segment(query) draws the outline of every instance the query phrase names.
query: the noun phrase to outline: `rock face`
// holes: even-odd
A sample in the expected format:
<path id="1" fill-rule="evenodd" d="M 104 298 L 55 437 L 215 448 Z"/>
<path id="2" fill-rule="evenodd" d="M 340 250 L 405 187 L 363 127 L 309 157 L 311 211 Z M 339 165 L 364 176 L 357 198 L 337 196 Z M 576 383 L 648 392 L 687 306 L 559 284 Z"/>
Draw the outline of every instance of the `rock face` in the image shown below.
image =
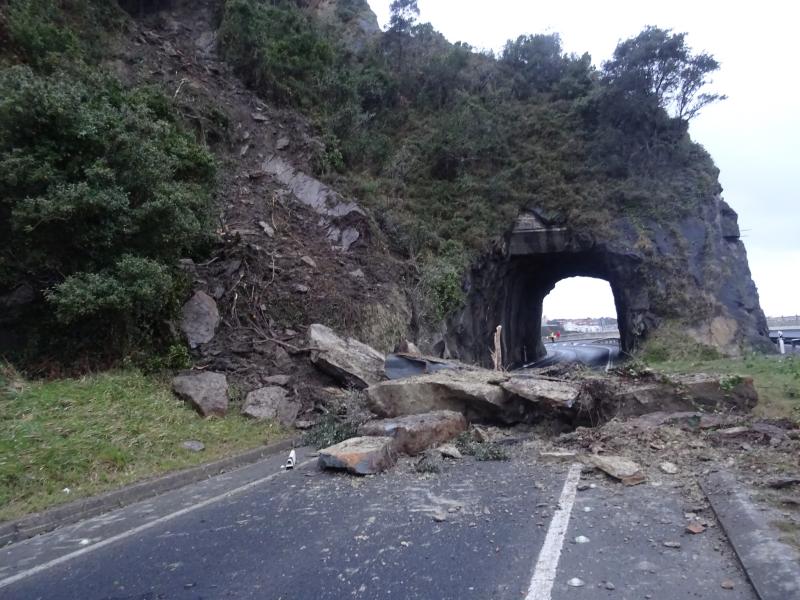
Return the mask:
<path id="1" fill-rule="evenodd" d="M 575 276 L 595 277 L 608 281 L 614 294 L 623 350 L 632 351 L 663 326 L 670 325 L 680 339 L 688 339 L 714 348 L 726 355 L 736 355 L 745 347 L 774 351 L 768 336 L 768 329 L 749 270 L 745 249 L 739 237 L 736 215 L 718 195 L 710 195 L 697 202 L 694 212 L 674 221 L 649 219 L 640 224 L 623 215 L 599 229 L 573 229 L 563 215 L 547 214 L 533 206 L 522 212 L 502 243 L 473 266 L 463 287 L 469 290 L 464 308 L 448 320 L 446 333 L 441 339 L 431 336 L 424 341 L 431 346 L 439 344 L 450 357 L 487 366 L 491 364 L 489 351 L 497 324 L 503 327 L 503 353 L 505 366 L 522 364 L 544 355 L 540 319 L 544 297 L 564 278 Z"/>
<path id="2" fill-rule="evenodd" d="M 357 475 L 366 475 L 379 473 L 389 468 L 394 464 L 396 457 L 393 447 L 393 437 L 355 437 L 320 451 L 318 461 L 321 468 L 341 469 Z"/>
<path id="3" fill-rule="evenodd" d="M 188 402 L 203 416 L 225 416 L 228 406 L 228 386 L 226 376 L 220 373 L 210 372 L 201 372 L 175 376 L 172 381 L 172 389 L 177 396 Z"/>
<path id="4" fill-rule="evenodd" d="M 309 328 L 309 345 L 317 350 L 312 353 L 311 360 L 320 369 L 346 385 L 362 389 L 379 382 L 384 379 L 384 355 L 369 346 L 351 338 L 345 339 L 339 337 L 329 328 L 320 324 L 312 324 Z"/>
<path id="5" fill-rule="evenodd" d="M 295 168 L 290 162 L 277 155 L 266 159 L 261 167 L 263 172 L 272 176 L 277 181 L 290 190 L 296 199 L 319 214 L 328 228 L 327 238 L 346 252 L 360 239 L 362 232 L 368 231 L 368 223 L 364 212 L 355 202 L 345 199 L 338 193 L 320 181 Z"/>
<path id="6" fill-rule="evenodd" d="M 281 387 L 269 386 L 252 391 L 247 394 L 242 411 L 242 415 L 261 420 L 275 420 L 285 427 L 293 426 L 299 410 L 299 404 L 288 399 L 288 392 Z"/>
<path id="7" fill-rule="evenodd" d="M 362 436 L 385 436 L 394 438 L 396 451 L 403 454 L 416 455 L 429 448 L 436 446 L 452 439 L 467 429 L 467 423 L 465 418 L 460 412 L 442 410 L 422 414 L 367 422 L 359 428 L 358 433 Z"/>
<path id="8" fill-rule="evenodd" d="M 502 388 L 499 384 L 508 378 L 501 374 L 486 370 L 471 371 L 445 371 L 403 379 L 387 381 L 367 388 L 368 404 L 370 410 L 379 416 L 392 418 L 407 415 L 412 415 L 441 410 L 456 411 L 464 415 L 471 421 L 496 421 L 510 423 L 519 422 L 525 414 L 525 405 Z"/>
<path id="9" fill-rule="evenodd" d="M 195 348 L 212 340 L 220 321 L 220 317 L 216 302 L 203 291 L 198 291 L 183 305 L 181 316 L 181 328 L 191 348 Z"/>

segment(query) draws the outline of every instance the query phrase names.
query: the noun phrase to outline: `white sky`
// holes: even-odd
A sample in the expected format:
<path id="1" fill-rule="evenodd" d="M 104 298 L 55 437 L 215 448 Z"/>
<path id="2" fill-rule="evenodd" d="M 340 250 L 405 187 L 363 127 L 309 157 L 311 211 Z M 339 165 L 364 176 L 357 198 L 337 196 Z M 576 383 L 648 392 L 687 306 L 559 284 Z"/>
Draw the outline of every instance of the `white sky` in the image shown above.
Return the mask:
<path id="1" fill-rule="evenodd" d="M 506 40 L 522 34 L 559 32 L 566 52 L 590 53 L 596 66 L 610 57 L 618 41 L 637 35 L 648 24 L 688 33 L 687 42 L 693 49 L 710 51 L 722 65 L 712 88 L 729 96 L 728 100 L 706 108 L 691 124 L 690 132 L 694 140 L 704 145 L 720 168 L 725 200 L 737 211 L 754 278 L 766 314 L 775 316 L 800 313 L 800 193 L 793 179 L 800 176 L 800 82 L 795 59 L 800 6 L 785 0 L 764 0 L 758 3 L 711 0 L 675 0 L 660 3 L 625 0 L 587 1 L 491 0 L 419 0 L 421 22 L 429 21 L 451 41 L 464 41 L 478 48 L 501 49 Z M 579 287 L 570 299 L 565 299 L 563 317 L 594 313 L 583 300 L 592 298 L 592 287 Z M 368 0 L 383 26 L 388 22 L 390 0 Z"/>

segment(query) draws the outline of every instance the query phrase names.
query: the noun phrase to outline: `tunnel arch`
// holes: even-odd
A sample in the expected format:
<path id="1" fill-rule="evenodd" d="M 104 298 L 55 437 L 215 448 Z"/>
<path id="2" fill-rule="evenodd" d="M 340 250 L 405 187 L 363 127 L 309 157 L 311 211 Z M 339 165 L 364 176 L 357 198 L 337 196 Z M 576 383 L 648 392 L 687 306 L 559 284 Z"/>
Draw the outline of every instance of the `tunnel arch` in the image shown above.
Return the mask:
<path id="1" fill-rule="evenodd" d="M 466 298 L 465 307 L 448 321 L 446 332 L 439 348 L 443 354 L 466 361 L 490 366 L 492 342 L 496 326 L 502 325 L 503 364 L 507 367 L 517 366 L 545 355 L 541 334 L 541 313 L 544 299 L 559 281 L 575 276 L 591 277 L 608 281 L 615 301 L 622 350 L 628 352 L 636 348 L 640 339 L 656 324 L 650 322 L 647 286 L 640 270 L 641 257 L 637 253 L 611 247 L 586 236 L 574 237 L 568 229 L 547 223 L 536 212 L 528 211 L 521 215 L 514 228 L 494 251 L 473 266 L 465 284 Z"/>

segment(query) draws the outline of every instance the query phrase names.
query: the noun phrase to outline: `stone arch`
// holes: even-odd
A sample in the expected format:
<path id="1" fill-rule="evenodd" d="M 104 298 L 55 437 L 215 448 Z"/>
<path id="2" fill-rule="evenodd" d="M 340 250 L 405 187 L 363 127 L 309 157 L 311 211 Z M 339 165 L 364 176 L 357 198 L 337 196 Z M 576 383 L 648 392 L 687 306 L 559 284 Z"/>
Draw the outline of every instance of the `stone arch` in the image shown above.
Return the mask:
<path id="1" fill-rule="evenodd" d="M 558 282 L 569 277 L 582 276 L 603 279 L 610 284 L 615 301 L 622 348 L 626 352 L 635 349 L 639 341 L 654 324 L 649 308 L 648 288 L 641 267 L 642 259 L 639 254 L 611 247 L 589 238 L 576 237 L 566 228 L 550 224 L 534 211 L 526 211 L 518 219 L 514 228 L 495 251 L 474 266 L 466 281 L 466 306 L 449 321 L 445 338 L 447 354 L 462 360 L 489 366 L 492 335 L 497 325 L 503 325 L 503 352 L 505 366 L 516 366 L 544 355 L 545 351 L 541 338 L 541 317 L 543 300 Z"/>

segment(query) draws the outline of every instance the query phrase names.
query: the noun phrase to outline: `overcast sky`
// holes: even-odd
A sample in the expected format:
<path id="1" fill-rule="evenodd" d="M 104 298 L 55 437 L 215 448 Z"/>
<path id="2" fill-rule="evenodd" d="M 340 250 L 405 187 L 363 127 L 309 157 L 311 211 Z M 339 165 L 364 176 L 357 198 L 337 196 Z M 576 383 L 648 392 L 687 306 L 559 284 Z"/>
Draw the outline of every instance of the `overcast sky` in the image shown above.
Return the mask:
<path id="1" fill-rule="evenodd" d="M 691 124 L 690 132 L 694 140 L 704 145 L 720 168 L 725 200 L 739 213 L 739 222 L 764 311 L 769 315 L 800 314 L 800 184 L 794 180 L 800 176 L 800 82 L 795 59 L 800 8 L 791 2 L 771 0 L 752 3 L 711 0 L 674 0 L 659 3 L 626 0 L 545 2 L 537 0 L 419 0 L 420 21 L 428 21 L 451 41 L 464 41 L 478 48 L 500 50 L 506 40 L 522 34 L 559 32 L 566 52 L 589 52 L 596 66 L 610 57 L 619 40 L 633 37 L 648 24 L 688 33 L 687 42 L 693 49 L 710 51 L 723 66 L 714 78 L 713 89 L 728 95 L 728 100 L 706 108 Z M 600 316 L 615 313 L 609 289 L 600 282 L 606 300 L 593 308 L 585 302 L 598 296 L 592 283 L 565 280 L 553 291 L 560 314 L 546 312 L 554 298 L 548 298 L 545 309 L 547 316 Z M 390 0 L 368 0 L 383 26 L 388 22 Z"/>

